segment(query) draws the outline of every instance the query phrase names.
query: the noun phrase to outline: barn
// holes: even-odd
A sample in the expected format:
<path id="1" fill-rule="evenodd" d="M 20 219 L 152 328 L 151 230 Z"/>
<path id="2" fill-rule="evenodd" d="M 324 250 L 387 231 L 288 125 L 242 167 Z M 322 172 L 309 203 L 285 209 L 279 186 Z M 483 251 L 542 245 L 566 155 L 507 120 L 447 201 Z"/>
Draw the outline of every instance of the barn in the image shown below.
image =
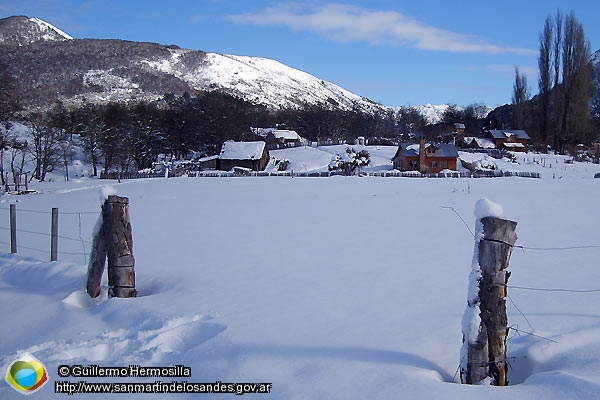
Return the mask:
<path id="1" fill-rule="evenodd" d="M 228 141 L 223 143 L 217 164 L 217 169 L 222 170 L 229 171 L 236 167 L 247 168 L 254 171 L 260 171 L 264 170 L 269 160 L 269 153 L 266 147 L 266 143 L 262 141 L 242 142 Z"/>

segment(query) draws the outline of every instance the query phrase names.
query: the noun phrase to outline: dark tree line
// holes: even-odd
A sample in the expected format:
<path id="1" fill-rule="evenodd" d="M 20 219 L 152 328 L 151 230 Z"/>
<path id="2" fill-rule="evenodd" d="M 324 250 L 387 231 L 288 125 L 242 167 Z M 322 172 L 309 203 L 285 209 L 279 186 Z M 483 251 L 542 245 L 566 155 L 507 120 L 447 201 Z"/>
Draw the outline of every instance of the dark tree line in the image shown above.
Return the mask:
<path id="1" fill-rule="evenodd" d="M 18 154 L 28 154 L 35 165 L 30 178 L 42 181 L 46 179 L 46 174 L 61 168 L 67 180 L 75 149 L 82 149 L 91 165 L 95 176 L 100 171 L 133 171 L 151 167 L 160 154 L 169 154 L 182 159 L 192 152 L 202 155 L 213 155 L 218 153 L 223 142 L 230 139 L 245 141 L 263 139 L 253 134 L 252 127 L 284 126 L 289 129 L 293 129 L 308 140 L 333 139 L 352 141 L 359 136 L 397 139 L 402 133 L 425 127 L 425 122 L 415 109 L 405 109 L 398 112 L 384 111 L 377 113 L 366 113 L 356 107 L 351 110 L 332 109 L 329 105 L 306 105 L 301 109 L 271 110 L 225 93 L 216 91 L 200 93 L 194 97 L 186 93 L 182 95 L 167 95 L 162 99 L 153 103 L 141 102 L 97 104 L 83 100 L 80 104 L 68 105 L 58 102 L 49 108 L 13 114 L 12 119 L 23 123 L 29 127 L 29 147 Z M 19 148 L 18 142 L 6 146 L 6 150 Z"/>
<path id="2" fill-rule="evenodd" d="M 99 171 L 133 171 L 151 167 L 160 154 L 168 154 L 180 159 L 190 154 L 211 155 L 218 154 L 225 140 L 261 140 L 250 128 L 279 126 L 295 130 L 303 137 L 311 141 L 332 139 L 352 143 L 359 135 L 369 139 L 377 138 L 391 143 L 414 139 L 417 134 L 425 132 L 433 136 L 436 130 L 452 132 L 454 122 L 464 121 L 469 128 L 479 131 L 483 124 L 480 116 L 486 106 L 474 105 L 462 110 L 456 106 L 449 107 L 444 116 L 444 123 L 432 128 L 415 108 L 401 108 L 395 111 L 383 109 L 375 113 L 362 111 L 358 105 L 348 110 L 342 110 L 329 104 L 307 105 L 298 109 L 272 110 L 223 92 L 213 91 L 192 96 L 187 93 L 180 95 L 169 94 L 159 101 L 149 102 L 132 101 L 128 103 L 115 102 L 100 104 L 84 101 L 68 105 L 58 102 L 49 108 L 17 113 L 4 112 L 2 120 L 18 120 L 29 127 L 28 142 L 20 143 L 15 142 L 7 143 L 4 148 L 20 169 L 21 174 L 25 153 L 33 160 L 34 168 L 30 177 L 43 181 L 48 173 L 63 168 L 65 178 L 69 179 L 69 166 L 77 149 L 82 149 L 96 176 Z"/>

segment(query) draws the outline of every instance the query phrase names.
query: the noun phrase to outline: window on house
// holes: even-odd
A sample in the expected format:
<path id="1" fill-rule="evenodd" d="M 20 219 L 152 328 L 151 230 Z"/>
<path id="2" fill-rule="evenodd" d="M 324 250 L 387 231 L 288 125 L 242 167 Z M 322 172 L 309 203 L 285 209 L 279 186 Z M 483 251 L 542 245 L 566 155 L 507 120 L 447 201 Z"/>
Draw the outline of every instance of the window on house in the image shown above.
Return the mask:
<path id="1" fill-rule="evenodd" d="M 432 161 L 432 168 L 438 168 L 438 161 Z"/>
<path id="2" fill-rule="evenodd" d="M 446 160 L 441 160 L 440 163 L 440 168 L 445 169 L 449 168 L 448 167 L 448 161 Z"/>

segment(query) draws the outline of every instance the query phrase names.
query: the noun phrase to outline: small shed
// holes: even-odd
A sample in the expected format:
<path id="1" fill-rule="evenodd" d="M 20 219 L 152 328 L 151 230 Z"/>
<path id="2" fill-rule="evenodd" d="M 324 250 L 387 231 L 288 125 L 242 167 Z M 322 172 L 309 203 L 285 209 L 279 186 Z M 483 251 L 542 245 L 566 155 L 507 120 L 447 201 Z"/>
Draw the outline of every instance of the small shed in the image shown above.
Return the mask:
<path id="1" fill-rule="evenodd" d="M 231 170 L 235 167 L 240 167 L 247 168 L 254 171 L 260 171 L 264 170 L 269 160 L 269 153 L 266 147 L 266 143 L 262 141 L 242 142 L 228 141 L 223 143 L 217 164 L 217 169 L 227 171 Z"/>
<path id="2" fill-rule="evenodd" d="M 212 155 L 214 156 L 209 156 L 200 158 L 197 160 L 198 168 L 201 170 L 213 170 L 217 168 L 217 162 L 219 158 L 219 155 Z"/>

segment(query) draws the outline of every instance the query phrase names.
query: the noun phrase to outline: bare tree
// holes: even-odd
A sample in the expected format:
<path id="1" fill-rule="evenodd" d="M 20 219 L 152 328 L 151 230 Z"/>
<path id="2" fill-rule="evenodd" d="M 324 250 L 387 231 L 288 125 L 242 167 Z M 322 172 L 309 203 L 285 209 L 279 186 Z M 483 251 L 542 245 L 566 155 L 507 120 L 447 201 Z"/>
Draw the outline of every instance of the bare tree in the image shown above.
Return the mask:
<path id="1" fill-rule="evenodd" d="M 28 144 L 27 140 L 19 140 L 16 134 L 12 133 L 10 137 L 8 144 L 10 148 L 9 152 L 10 156 L 10 166 L 13 179 L 13 183 L 15 184 L 15 189 L 21 182 L 21 178 L 24 173 L 24 168 Z"/>
<path id="2" fill-rule="evenodd" d="M 51 125 L 47 119 L 47 115 L 41 112 L 34 112 L 27 115 L 25 120 L 29 128 L 29 136 L 31 144 L 28 148 L 33 157 L 35 168 L 32 177 L 39 180 L 41 182 L 45 180 L 47 173 L 53 171 L 60 158 L 60 149 L 58 145 L 56 129 L 51 127 Z"/>
<path id="3" fill-rule="evenodd" d="M 65 180 L 69 181 L 69 164 L 71 164 L 73 160 L 74 148 L 74 135 L 77 125 L 74 112 L 70 110 L 67 110 L 62 102 L 57 102 L 48 112 L 49 116 L 48 118 L 53 129 L 56 129 L 56 138 L 60 151 L 60 158 L 62 165 L 63 163 Z"/>

